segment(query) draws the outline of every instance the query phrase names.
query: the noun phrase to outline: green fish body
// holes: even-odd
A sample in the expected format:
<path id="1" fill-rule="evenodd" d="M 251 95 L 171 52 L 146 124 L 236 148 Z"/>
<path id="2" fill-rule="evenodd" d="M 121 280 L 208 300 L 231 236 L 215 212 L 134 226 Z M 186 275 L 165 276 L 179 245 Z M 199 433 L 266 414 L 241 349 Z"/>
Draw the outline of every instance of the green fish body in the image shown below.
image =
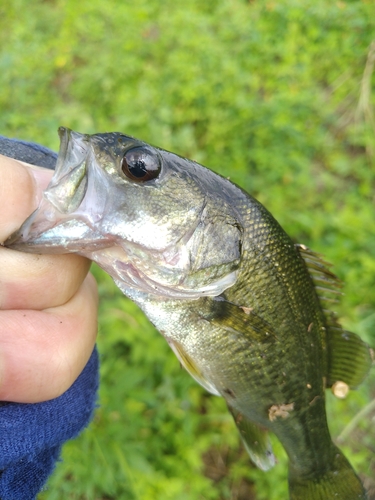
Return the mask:
<path id="1" fill-rule="evenodd" d="M 336 298 L 338 281 L 320 257 L 302 245 L 295 245 L 273 217 L 262 205 L 234 184 L 196 163 L 119 133 L 88 136 L 60 128 L 61 149 L 55 174 L 40 206 L 6 244 L 16 249 L 37 253 L 77 252 L 95 261 L 111 275 L 121 290 L 140 307 L 163 335 L 187 371 L 209 392 L 224 397 L 251 458 L 261 469 L 268 470 L 275 462 L 267 433 L 274 432 L 283 445 L 290 460 L 289 477 L 290 499 L 295 500 L 351 500 L 367 498 L 363 486 L 344 456 L 332 442 L 327 424 L 325 408 L 325 389 L 331 386 L 336 394 L 358 385 L 365 377 L 371 364 L 370 349 L 354 334 L 343 330 L 326 306 Z"/>

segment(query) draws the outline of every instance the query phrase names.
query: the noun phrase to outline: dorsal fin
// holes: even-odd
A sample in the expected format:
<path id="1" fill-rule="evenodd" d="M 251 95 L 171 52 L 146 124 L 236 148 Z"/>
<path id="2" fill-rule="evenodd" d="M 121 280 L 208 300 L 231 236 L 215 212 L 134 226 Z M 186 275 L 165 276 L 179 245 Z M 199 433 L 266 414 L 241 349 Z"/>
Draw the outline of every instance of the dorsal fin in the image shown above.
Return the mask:
<path id="1" fill-rule="evenodd" d="M 341 294 L 340 290 L 342 283 L 330 270 L 331 265 L 323 260 L 320 255 L 312 251 L 303 245 L 295 245 L 304 261 L 315 286 L 316 292 L 320 301 L 325 318 L 326 324 L 326 336 L 328 357 L 326 378 L 327 380 L 327 387 L 332 387 L 338 382 L 343 382 L 351 388 L 355 388 L 364 380 L 367 375 L 372 363 L 371 349 L 356 334 L 343 330 L 337 319 L 337 314 L 329 309 L 332 303 L 338 303 L 338 298 Z"/>

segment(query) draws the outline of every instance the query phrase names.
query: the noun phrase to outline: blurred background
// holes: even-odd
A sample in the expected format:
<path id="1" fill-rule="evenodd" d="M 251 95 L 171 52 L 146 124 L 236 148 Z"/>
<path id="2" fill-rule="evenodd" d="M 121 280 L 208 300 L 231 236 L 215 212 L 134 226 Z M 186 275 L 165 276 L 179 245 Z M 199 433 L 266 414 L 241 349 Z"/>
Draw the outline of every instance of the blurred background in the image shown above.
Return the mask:
<path id="1" fill-rule="evenodd" d="M 5 0 L 0 3 L 0 134 L 34 141 L 58 150 L 57 127 L 63 125 L 85 133 L 120 131 L 200 162 L 241 185 L 269 209 L 295 241 L 323 253 L 345 285 L 342 303 L 337 308 L 344 324 L 375 347 L 375 90 L 375 5 L 373 0 L 163 0 L 140 0 L 136 2 L 113 0 Z M 101 357 L 100 405 L 91 426 L 76 440 L 64 446 L 63 457 L 40 500 L 76 499 L 81 500 L 281 500 L 287 498 L 287 460 L 280 445 L 273 441 L 279 464 L 266 474 L 254 468 L 240 444 L 237 432 L 222 400 L 206 393 L 184 372 L 161 336 L 155 331 L 135 305 L 123 297 L 108 277 L 95 267 L 101 295 L 99 345 Z M 367 382 L 342 402 L 327 394 L 329 425 L 334 436 L 370 490 L 375 490 L 375 374 L 373 369 Z"/>

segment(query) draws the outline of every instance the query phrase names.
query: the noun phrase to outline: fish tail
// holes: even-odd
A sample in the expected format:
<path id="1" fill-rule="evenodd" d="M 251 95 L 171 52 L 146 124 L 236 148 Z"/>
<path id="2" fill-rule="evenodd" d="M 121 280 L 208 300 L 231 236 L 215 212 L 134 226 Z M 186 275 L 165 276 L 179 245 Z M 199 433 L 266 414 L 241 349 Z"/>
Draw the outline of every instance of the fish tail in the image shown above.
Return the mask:
<path id="1" fill-rule="evenodd" d="M 289 482 L 290 500 L 367 500 L 368 498 L 363 486 L 360 480 L 343 454 L 334 446 L 334 457 L 333 462 L 329 470 L 319 475 L 304 477 L 298 475 L 291 470 L 289 476 Z"/>

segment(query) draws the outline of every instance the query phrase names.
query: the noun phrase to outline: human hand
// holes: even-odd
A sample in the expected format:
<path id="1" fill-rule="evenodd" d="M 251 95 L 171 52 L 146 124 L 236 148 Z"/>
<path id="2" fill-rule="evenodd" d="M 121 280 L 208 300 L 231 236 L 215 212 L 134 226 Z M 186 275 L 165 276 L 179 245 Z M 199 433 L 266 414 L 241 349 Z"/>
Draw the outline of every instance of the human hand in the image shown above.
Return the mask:
<path id="1" fill-rule="evenodd" d="M 94 278 L 88 273 L 90 262 L 85 258 L 75 255 L 38 255 L 28 254 L 0 247 L 0 400 L 33 403 L 55 398 L 67 390 L 79 375 L 86 364 L 94 347 L 97 328 L 97 290 Z M 36 208 L 42 192 L 47 185 L 53 172 L 28 165 L 0 155 L 0 243 L 19 227 L 28 215 Z"/>

